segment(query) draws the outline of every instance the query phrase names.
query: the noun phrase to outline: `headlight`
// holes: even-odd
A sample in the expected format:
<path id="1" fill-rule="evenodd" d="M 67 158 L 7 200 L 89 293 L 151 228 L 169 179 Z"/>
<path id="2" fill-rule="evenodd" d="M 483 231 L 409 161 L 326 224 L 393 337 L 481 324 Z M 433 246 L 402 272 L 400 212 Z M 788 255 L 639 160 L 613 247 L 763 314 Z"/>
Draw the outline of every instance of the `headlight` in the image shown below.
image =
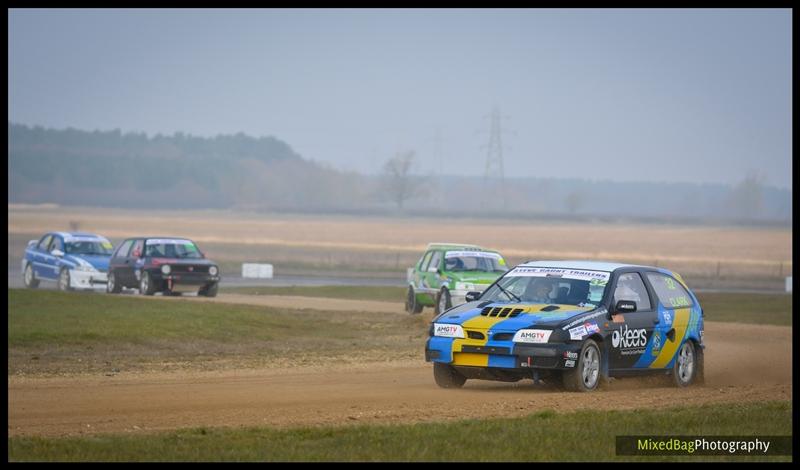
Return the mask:
<path id="1" fill-rule="evenodd" d="M 531 329 L 524 329 L 518 331 L 514 336 L 512 342 L 530 343 L 547 343 L 553 330 Z"/>
<path id="2" fill-rule="evenodd" d="M 218 268 L 215 266 L 211 266 L 209 269 L 209 274 L 213 276 L 217 275 L 218 271 Z"/>
<path id="3" fill-rule="evenodd" d="M 93 266 L 89 265 L 79 265 L 74 268 L 74 269 L 78 271 L 93 272 L 97 271 L 96 270 Z"/>
<path id="4" fill-rule="evenodd" d="M 465 338 L 464 332 L 462 327 L 458 325 L 434 323 L 434 336 L 457 338 Z"/>
<path id="5" fill-rule="evenodd" d="M 455 290 L 471 291 L 475 291 L 475 286 L 473 283 L 457 282 L 455 284 Z"/>
<path id="6" fill-rule="evenodd" d="M 161 271 L 163 274 L 168 275 L 171 271 L 171 266 L 167 264 L 161 266 Z"/>

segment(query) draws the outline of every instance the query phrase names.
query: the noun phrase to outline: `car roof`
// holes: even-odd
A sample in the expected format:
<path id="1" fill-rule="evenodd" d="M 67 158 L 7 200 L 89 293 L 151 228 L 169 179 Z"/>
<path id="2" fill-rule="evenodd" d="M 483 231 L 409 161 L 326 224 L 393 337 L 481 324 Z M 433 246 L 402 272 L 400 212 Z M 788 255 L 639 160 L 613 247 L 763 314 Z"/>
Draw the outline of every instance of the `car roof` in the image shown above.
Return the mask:
<path id="1" fill-rule="evenodd" d="M 105 239 L 106 238 L 96 234 L 85 232 L 53 232 L 51 233 L 56 234 L 62 237 L 67 237 L 65 238 L 74 237 L 89 237 L 101 239 Z"/>
<path id="2" fill-rule="evenodd" d="M 476 245 L 455 243 L 439 242 L 429 243 L 427 248 L 428 250 L 435 249 L 468 249 L 486 251 L 488 251 L 481 247 Z"/>
<path id="3" fill-rule="evenodd" d="M 531 267 L 550 267 L 555 268 L 578 269 L 612 272 L 618 269 L 625 268 L 645 268 L 655 270 L 659 269 L 654 267 L 630 264 L 602 261 L 578 260 L 539 260 L 535 261 L 530 261 L 520 264 L 520 266 Z"/>

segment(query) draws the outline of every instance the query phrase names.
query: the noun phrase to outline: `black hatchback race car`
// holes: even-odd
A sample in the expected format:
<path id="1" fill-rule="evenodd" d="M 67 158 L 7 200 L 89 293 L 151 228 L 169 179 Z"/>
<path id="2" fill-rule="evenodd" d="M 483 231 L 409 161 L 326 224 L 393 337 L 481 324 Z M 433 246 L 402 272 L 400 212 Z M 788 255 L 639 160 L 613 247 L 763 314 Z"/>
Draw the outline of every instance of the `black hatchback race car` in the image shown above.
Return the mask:
<path id="1" fill-rule="evenodd" d="M 107 293 L 121 293 L 122 288 L 138 288 L 141 295 L 152 295 L 159 291 L 167 295 L 177 295 L 184 292 L 197 292 L 200 296 L 216 297 L 220 278 L 218 265 L 206 258 L 193 241 L 183 238 L 155 237 L 138 237 L 127 239 L 119 245 L 112 255 L 109 263 Z"/>
<path id="2" fill-rule="evenodd" d="M 425 352 L 426 361 L 433 362 L 435 383 L 444 388 L 461 387 L 467 379 L 517 381 L 525 378 L 542 379 L 571 390 L 584 392 L 594 390 L 602 378 L 647 374 L 660 374 L 670 377 L 675 385 L 683 387 L 703 380 L 704 326 L 702 309 L 697 298 L 677 273 L 662 268 L 590 261 L 537 261 L 520 265 L 509 271 L 484 292 L 469 292 L 466 297 L 467 303 L 444 312 L 433 319 Z"/>

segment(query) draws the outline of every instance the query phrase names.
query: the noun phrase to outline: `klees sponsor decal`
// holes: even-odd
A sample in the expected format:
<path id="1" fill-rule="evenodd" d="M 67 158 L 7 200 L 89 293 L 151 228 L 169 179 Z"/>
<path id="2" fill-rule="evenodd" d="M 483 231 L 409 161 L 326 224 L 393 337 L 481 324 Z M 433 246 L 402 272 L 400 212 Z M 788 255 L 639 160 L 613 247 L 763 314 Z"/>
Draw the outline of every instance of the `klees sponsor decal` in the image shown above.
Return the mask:
<path id="1" fill-rule="evenodd" d="M 645 329 L 629 329 L 627 325 L 623 325 L 612 333 L 612 347 L 620 349 L 621 355 L 628 355 L 641 354 L 644 352 L 647 341 L 647 334 Z"/>
<path id="2" fill-rule="evenodd" d="M 573 328 L 569 330 L 571 340 L 580 340 L 587 335 L 587 331 L 584 325 L 580 325 L 580 326 Z"/>
<path id="3" fill-rule="evenodd" d="M 608 311 L 605 309 L 601 309 L 588 315 L 582 316 L 563 327 L 562 330 L 566 330 L 571 328 L 578 324 L 583 323 L 591 319 L 601 316 L 605 315 Z"/>

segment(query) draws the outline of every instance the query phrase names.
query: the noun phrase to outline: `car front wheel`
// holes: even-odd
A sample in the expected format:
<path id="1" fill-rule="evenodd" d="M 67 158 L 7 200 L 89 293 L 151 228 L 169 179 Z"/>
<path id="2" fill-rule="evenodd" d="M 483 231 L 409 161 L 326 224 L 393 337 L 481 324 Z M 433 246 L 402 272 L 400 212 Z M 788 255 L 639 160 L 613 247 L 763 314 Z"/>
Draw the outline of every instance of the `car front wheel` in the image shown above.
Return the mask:
<path id="1" fill-rule="evenodd" d="M 416 295 L 413 286 L 409 286 L 408 288 L 406 301 L 405 306 L 406 311 L 411 314 L 417 314 L 422 312 L 424 306 L 417 302 Z"/>
<path id="2" fill-rule="evenodd" d="M 143 271 L 141 274 L 140 285 L 140 294 L 143 295 L 150 296 L 154 295 L 155 291 L 152 280 L 149 273 Z"/>
<path id="3" fill-rule="evenodd" d="M 211 297 L 216 297 L 218 290 L 218 283 L 215 282 L 209 286 L 203 288 L 199 290 L 198 295 L 202 296 Z"/>
<path id="4" fill-rule="evenodd" d="M 121 291 L 121 286 L 117 283 L 115 275 L 112 270 L 108 275 L 106 289 L 107 293 L 114 294 L 119 294 Z"/>
<path id="5" fill-rule="evenodd" d="M 449 291 L 446 287 L 443 287 L 437 296 L 436 307 L 435 314 L 438 315 L 452 307 L 452 303 L 451 298 Z"/>
<path id="6" fill-rule="evenodd" d="M 37 280 L 31 264 L 30 263 L 26 265 L 24 272 L 24 281 L 25 287 L 30 288 L 37 288 L 39 285 L 39 280 Z"/>
<path id="7" fill-rule="evenodd" d="M 464 375 L 463 375 L 450 365 L 438 362 L 434 362 L 434 378 L 437 385 L 442 388 L 459 388 L 463 386 L 467 379 Z"/>
<path id="8" fill-rule="evenodd" d="M 584 392 L 589 392 L 595 390 L 599 385 L 601 378 L 600 366 L 602 362 L 600 349 L 594 340 L 589 339 L 585 341 L 575 365 L 573 369 L 563 370 L 562 377 L 564 388 L 571 391 Z"/>
<path id="9" fill-rule="evenodd" d="M 59 290 L 64 291 L 68 291 L 72 290 L 70 284 L 70 276 L 68 268 L 62 268 L 60 272 L 59 278 L 58 285 Z"/>

